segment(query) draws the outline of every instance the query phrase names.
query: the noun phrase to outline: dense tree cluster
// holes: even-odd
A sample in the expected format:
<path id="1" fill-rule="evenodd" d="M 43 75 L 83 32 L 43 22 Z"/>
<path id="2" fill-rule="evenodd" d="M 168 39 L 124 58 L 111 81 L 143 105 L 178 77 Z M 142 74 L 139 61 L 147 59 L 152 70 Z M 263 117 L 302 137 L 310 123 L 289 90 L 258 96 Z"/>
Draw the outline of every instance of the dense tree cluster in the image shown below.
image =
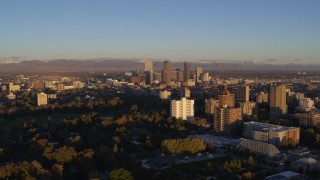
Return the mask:
<path id="1" fill-rule="evenodd" d="M 195 138 L 187 138 L 183 139 L 168 139 L 164 140 L 161 144 L 162 150 L 167 153 L 181 154 L 182 153 L 192 153 L 192 154 L 200 152 L 205 150 L 207 147 L 206 143 L 201 139 Z"/>

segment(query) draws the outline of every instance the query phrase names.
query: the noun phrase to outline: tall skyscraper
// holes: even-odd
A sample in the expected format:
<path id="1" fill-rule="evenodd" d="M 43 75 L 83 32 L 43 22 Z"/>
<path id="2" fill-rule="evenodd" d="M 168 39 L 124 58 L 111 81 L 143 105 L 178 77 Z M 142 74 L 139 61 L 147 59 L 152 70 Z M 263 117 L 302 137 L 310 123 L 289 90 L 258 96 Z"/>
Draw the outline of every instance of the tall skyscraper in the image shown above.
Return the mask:
<path id="1" fill-rule="evenodd" d="M 184 65 L 184 80 L 186 83 L 189 79 L 190 81 L 190 63 L 189 62 L 185 62 Z"/>
<path id="2" fill-rule="evenodd" d="M 199 83 L 200 81 L 200 77 L 203 72 L 203 71 L 202 67 L 196 67 L 196 82 Z"/>
<path id="3" fill-rule="evenodd" d="M 38 93 L 37 96 L 37 105 L 39 106 L 43 105 L 47 105 L 47 94 L 46 94 L 42 92 L 40 93 Z"/>
<path id="4" fill-rule="evenodd" d="M 176 68 L 177 77 L 177 81 L 182 82 L 184 79 L 184 74 L 182 70 L 178 68 L 177 70 Z"/>
<path id="5" fill-rule="evenodd" d="M 238 86 L 237 95 L 237 101 L 244 102 L 250 101 L 249 100 L 249 93 L 250 91 L 249 86 L 243 85 L 242 86 Z"/>
<path id="6" fill-rule="evenodd" d="M 144 71 L 153 71 L 153 62 L 149 60 L 146 60 L 144 63 Z"/>
<path id="7" fill-rule="evenodd" d="M 172 100 L 170 105 L 171 116 L 172 116 L 178 119 L 180 118 L 184 120 L 192 120 L 194 117 L 194 100 L 190 100 L 185 98 L 181 98 L 181 100 Z"/>
<path id="8" fill-rule="evenodd" d="M 162 81 L 165 83 L 167 83 L 171 81 L 171 70 L 172 72 L 171 68 L 171 64 L 170 61 L 164 61 L 163 64 L 162 77 L 163 75 Z"/>
<path id="9" fill-rule="evenodd" d="M 269 102 L 269 94 L 264 92 L 261 92 L 257 94 L 256 97 L 256 101 L 258 104 L 267 103 Z"/>
<path id="10" fill-rule="evenodd" d="M 144 62 L 144 73 L 146 76 L 146 84 L 152 84 L 154 80 L 153 64 L 153 62 L 149 60 L 148 60 Z"/>
<path id="11" fill-rule="evenodd" d="M 270 119 L 275 120 L 276 120 L 281 116 L 279 115 L 285 114 L 287 113 L 286 94 L 286 86 L 282 84 L 283 85 L 275 86 L 271 86 L 270 89 Z"/>

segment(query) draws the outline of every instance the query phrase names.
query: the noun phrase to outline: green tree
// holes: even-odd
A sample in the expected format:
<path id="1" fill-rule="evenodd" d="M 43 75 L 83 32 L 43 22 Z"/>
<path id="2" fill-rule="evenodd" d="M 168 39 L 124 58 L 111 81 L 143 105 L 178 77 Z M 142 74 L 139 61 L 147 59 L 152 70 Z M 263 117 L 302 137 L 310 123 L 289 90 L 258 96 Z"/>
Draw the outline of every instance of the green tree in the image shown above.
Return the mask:
<path id="1" fill-rule="evenodd" d="M 121 169 L 115 169 L 110 172 L 110 177 L 109 175 L 110 180 L 132 180 L 134 179 L 132 175 L 131 176 L 131 172 L 123 168 L 119 168 Z"/>

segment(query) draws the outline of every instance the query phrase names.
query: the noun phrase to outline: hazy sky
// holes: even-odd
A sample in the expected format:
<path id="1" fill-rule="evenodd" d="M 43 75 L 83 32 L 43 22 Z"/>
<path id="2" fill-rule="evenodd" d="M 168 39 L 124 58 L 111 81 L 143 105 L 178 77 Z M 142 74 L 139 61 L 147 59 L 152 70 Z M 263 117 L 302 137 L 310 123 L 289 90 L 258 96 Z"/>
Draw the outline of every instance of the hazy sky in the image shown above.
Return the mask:
<path id="1" fill-rule="evenodd" d="M 212 0 L 114 0 L 8 0 L 0 2 L 0 59 L 13 57 L 17 59 L 54 59 L 63 58 L 76 59 L 113 57 L 118 58 L 166 58 L 174 60 L 218 59 L 235 60 L 254 60 L 278 63 L 320 63 L 320 0 L 224 0 L 218 1 Z"/>

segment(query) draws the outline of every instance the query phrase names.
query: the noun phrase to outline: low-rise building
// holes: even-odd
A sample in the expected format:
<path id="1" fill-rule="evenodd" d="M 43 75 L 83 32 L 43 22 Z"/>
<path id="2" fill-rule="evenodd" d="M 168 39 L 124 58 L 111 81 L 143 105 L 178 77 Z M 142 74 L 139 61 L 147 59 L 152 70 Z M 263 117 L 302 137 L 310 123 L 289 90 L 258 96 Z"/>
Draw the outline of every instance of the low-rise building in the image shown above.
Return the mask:
<path id="1" fill-rule="evenodd" d="M 291 139 L 292 140 L 296 143 L 298 144 L 300 139 L 300 128 L 296 127 L 289 127 L 270 124 L 251 121 L 252 122 L 246 122 L 244 123 L 243 132 L 244 137 L 247 138 L 260 141 L 265 142 L 272 144 L 276 146 L 280 146 L 283 140 L 287 140 Z"/>

